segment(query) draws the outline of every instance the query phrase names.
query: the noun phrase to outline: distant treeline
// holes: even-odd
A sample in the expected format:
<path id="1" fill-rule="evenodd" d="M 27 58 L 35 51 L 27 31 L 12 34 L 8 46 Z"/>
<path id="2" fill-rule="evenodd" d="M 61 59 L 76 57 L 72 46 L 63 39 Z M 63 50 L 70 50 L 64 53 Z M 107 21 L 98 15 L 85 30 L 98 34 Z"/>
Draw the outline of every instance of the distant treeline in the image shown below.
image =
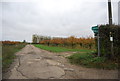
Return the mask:
<path id="1" fill-rule="evenodd" d="M 47 40 L 43 40 L 38 43 L 42 44 L 50 46 L 48 45 L 57 46 L 71 47 L 73 48 L 78 47 L 86 48 L 90 49 L 95 47 L 95 39 L 93 37 L 81 38 L 77 38 L 73 36 L 71 36 L 67 38 L 58 38 Z"/>
<path id="2" fill-rule="evenodd" d="M 14 41 L 1 41 L 3 45 L 11 45 L 20 44 L 24 42 Z"/>

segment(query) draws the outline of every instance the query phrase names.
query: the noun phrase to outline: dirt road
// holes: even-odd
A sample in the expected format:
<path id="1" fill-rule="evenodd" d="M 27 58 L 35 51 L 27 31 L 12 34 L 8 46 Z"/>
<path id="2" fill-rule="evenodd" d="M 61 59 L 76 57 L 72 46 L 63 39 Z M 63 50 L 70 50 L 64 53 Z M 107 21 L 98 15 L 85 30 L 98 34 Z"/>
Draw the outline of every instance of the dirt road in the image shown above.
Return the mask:
<path id="1" fill-rule="evenodd" d="M 71 65 L 67 60 L 65 57 L 66 55 L 67 57 L 70 53 L 69 52 L 63 53 L 53 53 L 37 48 L 32 45 L 26 45 L 20 52 L 16 53 L 17 59 L 16 57 L 15 61 L 12 65 L 10 71 L 9 71 L 3 75 L 3 78 L 6 79 L 117 79 L 118 77 L 118 71 L 116 70 L 103 70 L 91 68 L 87 68 L 75 65 Z"/>

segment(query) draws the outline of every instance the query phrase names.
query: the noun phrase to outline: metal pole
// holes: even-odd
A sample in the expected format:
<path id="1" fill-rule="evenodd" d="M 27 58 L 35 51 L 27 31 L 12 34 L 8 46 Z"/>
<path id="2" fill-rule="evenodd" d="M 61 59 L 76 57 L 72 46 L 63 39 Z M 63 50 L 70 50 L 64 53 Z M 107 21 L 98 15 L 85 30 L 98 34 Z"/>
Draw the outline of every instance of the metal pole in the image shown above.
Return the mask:
<path id="1" fill-rule="evenodd" d="M 99 34 L 98 35 L 97 39 L 98 37 L 98 56 L 100 56 L 100 45 Z"/>
<path id="2" fill-rule="evenodd" d="M 108 0 L 108 11 L 109 21 L 109 25 L 112 25 L 112 11 L 111 4 L 111 0 Z"/>
<path id="3" fill-rule="evenodd" d="M 100 39 L 99 34 L 99 25 L 98 28 L 98 32 L 97 36 L 98 42 L 98 56 L 100 56 L 100 42 L 99 37 Z"/>

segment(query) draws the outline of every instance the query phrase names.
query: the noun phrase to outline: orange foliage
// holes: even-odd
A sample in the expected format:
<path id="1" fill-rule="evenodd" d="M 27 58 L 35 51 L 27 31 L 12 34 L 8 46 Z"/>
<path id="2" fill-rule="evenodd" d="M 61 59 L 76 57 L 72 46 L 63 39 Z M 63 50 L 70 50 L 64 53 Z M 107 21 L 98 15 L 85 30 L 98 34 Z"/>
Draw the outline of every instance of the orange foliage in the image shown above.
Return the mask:
<path id="1" fill-rule="evenodd" d="M 59 46 L 57 45 L 62 45 L 66 46 L 65 45 L 69 46 L 73 46 L 72 47 L 76 45 L 78 45 L 82 47 L 91 48 L 94 44 L 95 46 L 95 41 L 93 37 L 83 38 L 77 38 L 73 36 L 71 36 L 67 38 L 55 38 L 53 39 L 40 41 L 40 44 L 49 44 Z"/>
<path id="2" fill-rule="evenodd" d="M 16 41 L 2 41 L 2 44 L 6 45 L 4 44 L 8 45 L 11 45 L 20 44 L 20 42 Z"/>

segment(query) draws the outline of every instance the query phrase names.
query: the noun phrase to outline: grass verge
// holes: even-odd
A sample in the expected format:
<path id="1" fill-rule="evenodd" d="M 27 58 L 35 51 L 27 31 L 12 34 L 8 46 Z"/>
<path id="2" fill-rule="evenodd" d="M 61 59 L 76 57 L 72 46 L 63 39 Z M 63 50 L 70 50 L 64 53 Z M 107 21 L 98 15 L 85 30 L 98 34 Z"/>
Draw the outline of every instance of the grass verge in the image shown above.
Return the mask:
<path id="1" fill-rule="evenodd" d="M 62 47 L 58 47 L 48 46 L 37 44 L 33 45 L 35 46 L 42 49 L 52 52 L 66 52 L 71 51 L 72 52 L 76 51 L 81 52 L 92 52 L 94 50 L 81 49 L 70 49 Z"/>
<path id="2" fill-rule="evenodd" d="M 95 56 L 91 53 L 75 53 L 77 54 L 73 54 L 72 56 L 67 57 L 72 64 L 76 64 L 91 68 L 95 68 L 104 69 L 117 69 L 118 68 L 118 64 L 112 61 L 108 60 L 103 57 L 97 57 Z"/>
<path id="3" fill-rule="evenodd" d="M 15 45 L 2 45 L 2 65 L 3 71 L 10 66 L 10 65 L 13 61 L 15 57 L 15 53 L 17 52 L 25 46 L 25 44 L 19 44 Z"/>

